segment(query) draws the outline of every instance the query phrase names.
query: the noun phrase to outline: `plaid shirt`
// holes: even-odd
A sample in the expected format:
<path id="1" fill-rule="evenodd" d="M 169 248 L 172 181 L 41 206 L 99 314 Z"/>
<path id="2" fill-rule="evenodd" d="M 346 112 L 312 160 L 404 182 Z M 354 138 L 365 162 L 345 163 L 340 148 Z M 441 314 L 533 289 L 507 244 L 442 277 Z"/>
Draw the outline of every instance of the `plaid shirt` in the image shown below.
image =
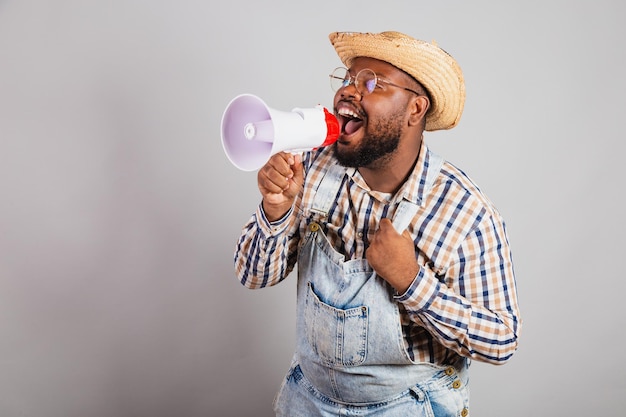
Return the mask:
<path id="1" fill-rule="evenodd" d="M 463 172 L 445 161 L 431 189 L 425 189 L 431 154 L 424 143 L 413 173 L 394 196 L 370 190 L 356 169 L 347 169 L 336 200 L 330 210 L 324 231 L 334 248 L 345 256 L 346 260 L 364 258 L 368 240 L 377 229 L 380 218 L 392 218 L 400 200 L 405 199 L 418 204 L 420 208 L 407 229 L 414 238 L 416 256 L 420 269 L 410 288 L 403 294 L 394 294 L 400 308 L 405 346 L 413 361 L 440 364 L 450 363 L 455 353 L 481 361 L 499 364 L 506 362 L 517 349 L 517 337 L 521 327 L 512 260 L 504 223 L 495 207 Z M 274 285 L 286 278 L 296 263 L 300 239 L 306 232 L 308 212 L 317 186 L 327 164 L 337 164 L 330 146 L 304 155 L 305 184 L 289 213 L 277 222 L 269 223 L 265 217 L 261 205 L 244 227 L 235 252 L 235 268 L 238 278 L 244 286 L 253 289 Z"/>

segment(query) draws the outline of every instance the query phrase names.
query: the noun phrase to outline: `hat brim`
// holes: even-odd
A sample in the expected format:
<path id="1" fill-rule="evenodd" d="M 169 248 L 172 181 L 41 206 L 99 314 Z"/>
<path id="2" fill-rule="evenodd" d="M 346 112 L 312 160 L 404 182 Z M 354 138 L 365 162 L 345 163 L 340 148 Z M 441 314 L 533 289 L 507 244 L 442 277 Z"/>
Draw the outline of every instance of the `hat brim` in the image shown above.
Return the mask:
<path id="1" fill-rule="evenodd" d="M 344 65 L 350 67 L 353 60 L 358 57 L 369 57 L 387 62 L 404 71 L 413 77 L 428 91 L 431 101 L 431 106 L 426 116 L 425 130 L 432 131 L 452 128 L 459 123 L 463 110 L 465 99 L 465 87 L 463 75 L 460 67 L 454 58 L 445 51 L 434 44 L 415 39 L 398 32 L 367 33 L 345 32 L 333 32 L 329 36 L 330 41 Z"/>

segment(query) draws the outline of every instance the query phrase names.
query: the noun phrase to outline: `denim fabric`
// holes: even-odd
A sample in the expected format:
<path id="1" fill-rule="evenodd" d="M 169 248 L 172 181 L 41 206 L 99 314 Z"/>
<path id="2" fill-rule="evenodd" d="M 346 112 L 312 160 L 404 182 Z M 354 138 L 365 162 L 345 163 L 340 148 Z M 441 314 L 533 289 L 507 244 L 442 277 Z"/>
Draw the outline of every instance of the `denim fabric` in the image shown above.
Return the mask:
<path id="1" fill-rule="evenodd" d="M 287 375 L 279 392 L 276 397 L 274 405 L 277 417 L 310 417 L 317 416 L 321 417 L 340 416 L 411 417 L 436 417 L 469 416 L 468 406 L 469 390 L 466 372 L 453 373 L 445 369 L 437 371 L 427 380 L 409 387 L 395 396 L 379 402 L 352 404 L 338 401 L 322 394 L 304 375 L 299 365 L 294 363 Z M 461 380 L 462 387 L 456 388 L 455 382 Z"/>
<path id="2" fill-rule="evenodd" d="M 394 291 L 387 282 L 378 276 L 364 259 L 345 261 L 343 255 L 334 250 L 322 232 L 323 214 L 339 185 L 340 177 L 331 172 L 323 180 L 311 210 L 317 217 L 309 219 L 309 231 L 301 246 L 298 260 L 297 341 L 294 362 L 275 400 L 275 410 L 278 416 L 405 416 L 467 416 L 469 394 L 466 359 L 459 358 L 457 363 L 444 366 L 412 362 L 405 348 L 397 302 L 393 298 Z M 403 200 L 392 223 L 400 230 L 410 221 L 417 208 L 414 204 Z"/>

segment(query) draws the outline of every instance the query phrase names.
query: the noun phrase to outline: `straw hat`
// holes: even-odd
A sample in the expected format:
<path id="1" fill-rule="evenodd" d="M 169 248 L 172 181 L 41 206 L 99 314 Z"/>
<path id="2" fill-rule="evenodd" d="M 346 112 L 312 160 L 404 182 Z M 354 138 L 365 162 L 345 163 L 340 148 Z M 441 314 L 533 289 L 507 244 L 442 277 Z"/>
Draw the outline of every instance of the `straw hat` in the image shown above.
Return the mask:
<path id="1" fill-rule="evenodd" d="M 374 33 L 337 32 L 329 34 L 329 38 L 344 65 L 350 67 L 353 60 L 357 57 L 368 57 L 378 59 L 389 63 L 409 74 L 422 84 L 429 93 L 431 100 L 431 106 L 426 116 L 426 123 L 425 130 L 432 131 L 451 128 L 457 125 L 461 117 L 465 100 L 465 88 L 463 75 L 460 67 L 453 57 L 433 43 L 429 43 L 412 38 L 402 33 L 390 32 Z"/>

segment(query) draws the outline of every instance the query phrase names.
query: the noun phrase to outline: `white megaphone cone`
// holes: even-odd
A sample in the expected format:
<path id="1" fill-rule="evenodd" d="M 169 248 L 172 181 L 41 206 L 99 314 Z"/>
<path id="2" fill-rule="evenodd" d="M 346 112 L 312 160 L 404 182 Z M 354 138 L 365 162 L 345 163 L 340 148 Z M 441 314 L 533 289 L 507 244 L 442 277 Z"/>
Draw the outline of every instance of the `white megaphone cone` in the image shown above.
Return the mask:
<path id="1" fill-rule="evenodd" d="M 243 94 L 234 98 L 229 104 L 223 114 L 221 124 L 221 137 L 224 150 L 230 161 L 238 168 L 245 171 L 251 171 L 261 168 L 273 154 L 283 151 L 297 152 L 310 150 L 329 145 L 335 142 L 339 136 L 340 130 L 339 123 L 334 115 L 322 106 L 311 108 L 295 108 L 290 112 L 279 111 L 269 108 L 259 97 L 249 94 Z"/>

